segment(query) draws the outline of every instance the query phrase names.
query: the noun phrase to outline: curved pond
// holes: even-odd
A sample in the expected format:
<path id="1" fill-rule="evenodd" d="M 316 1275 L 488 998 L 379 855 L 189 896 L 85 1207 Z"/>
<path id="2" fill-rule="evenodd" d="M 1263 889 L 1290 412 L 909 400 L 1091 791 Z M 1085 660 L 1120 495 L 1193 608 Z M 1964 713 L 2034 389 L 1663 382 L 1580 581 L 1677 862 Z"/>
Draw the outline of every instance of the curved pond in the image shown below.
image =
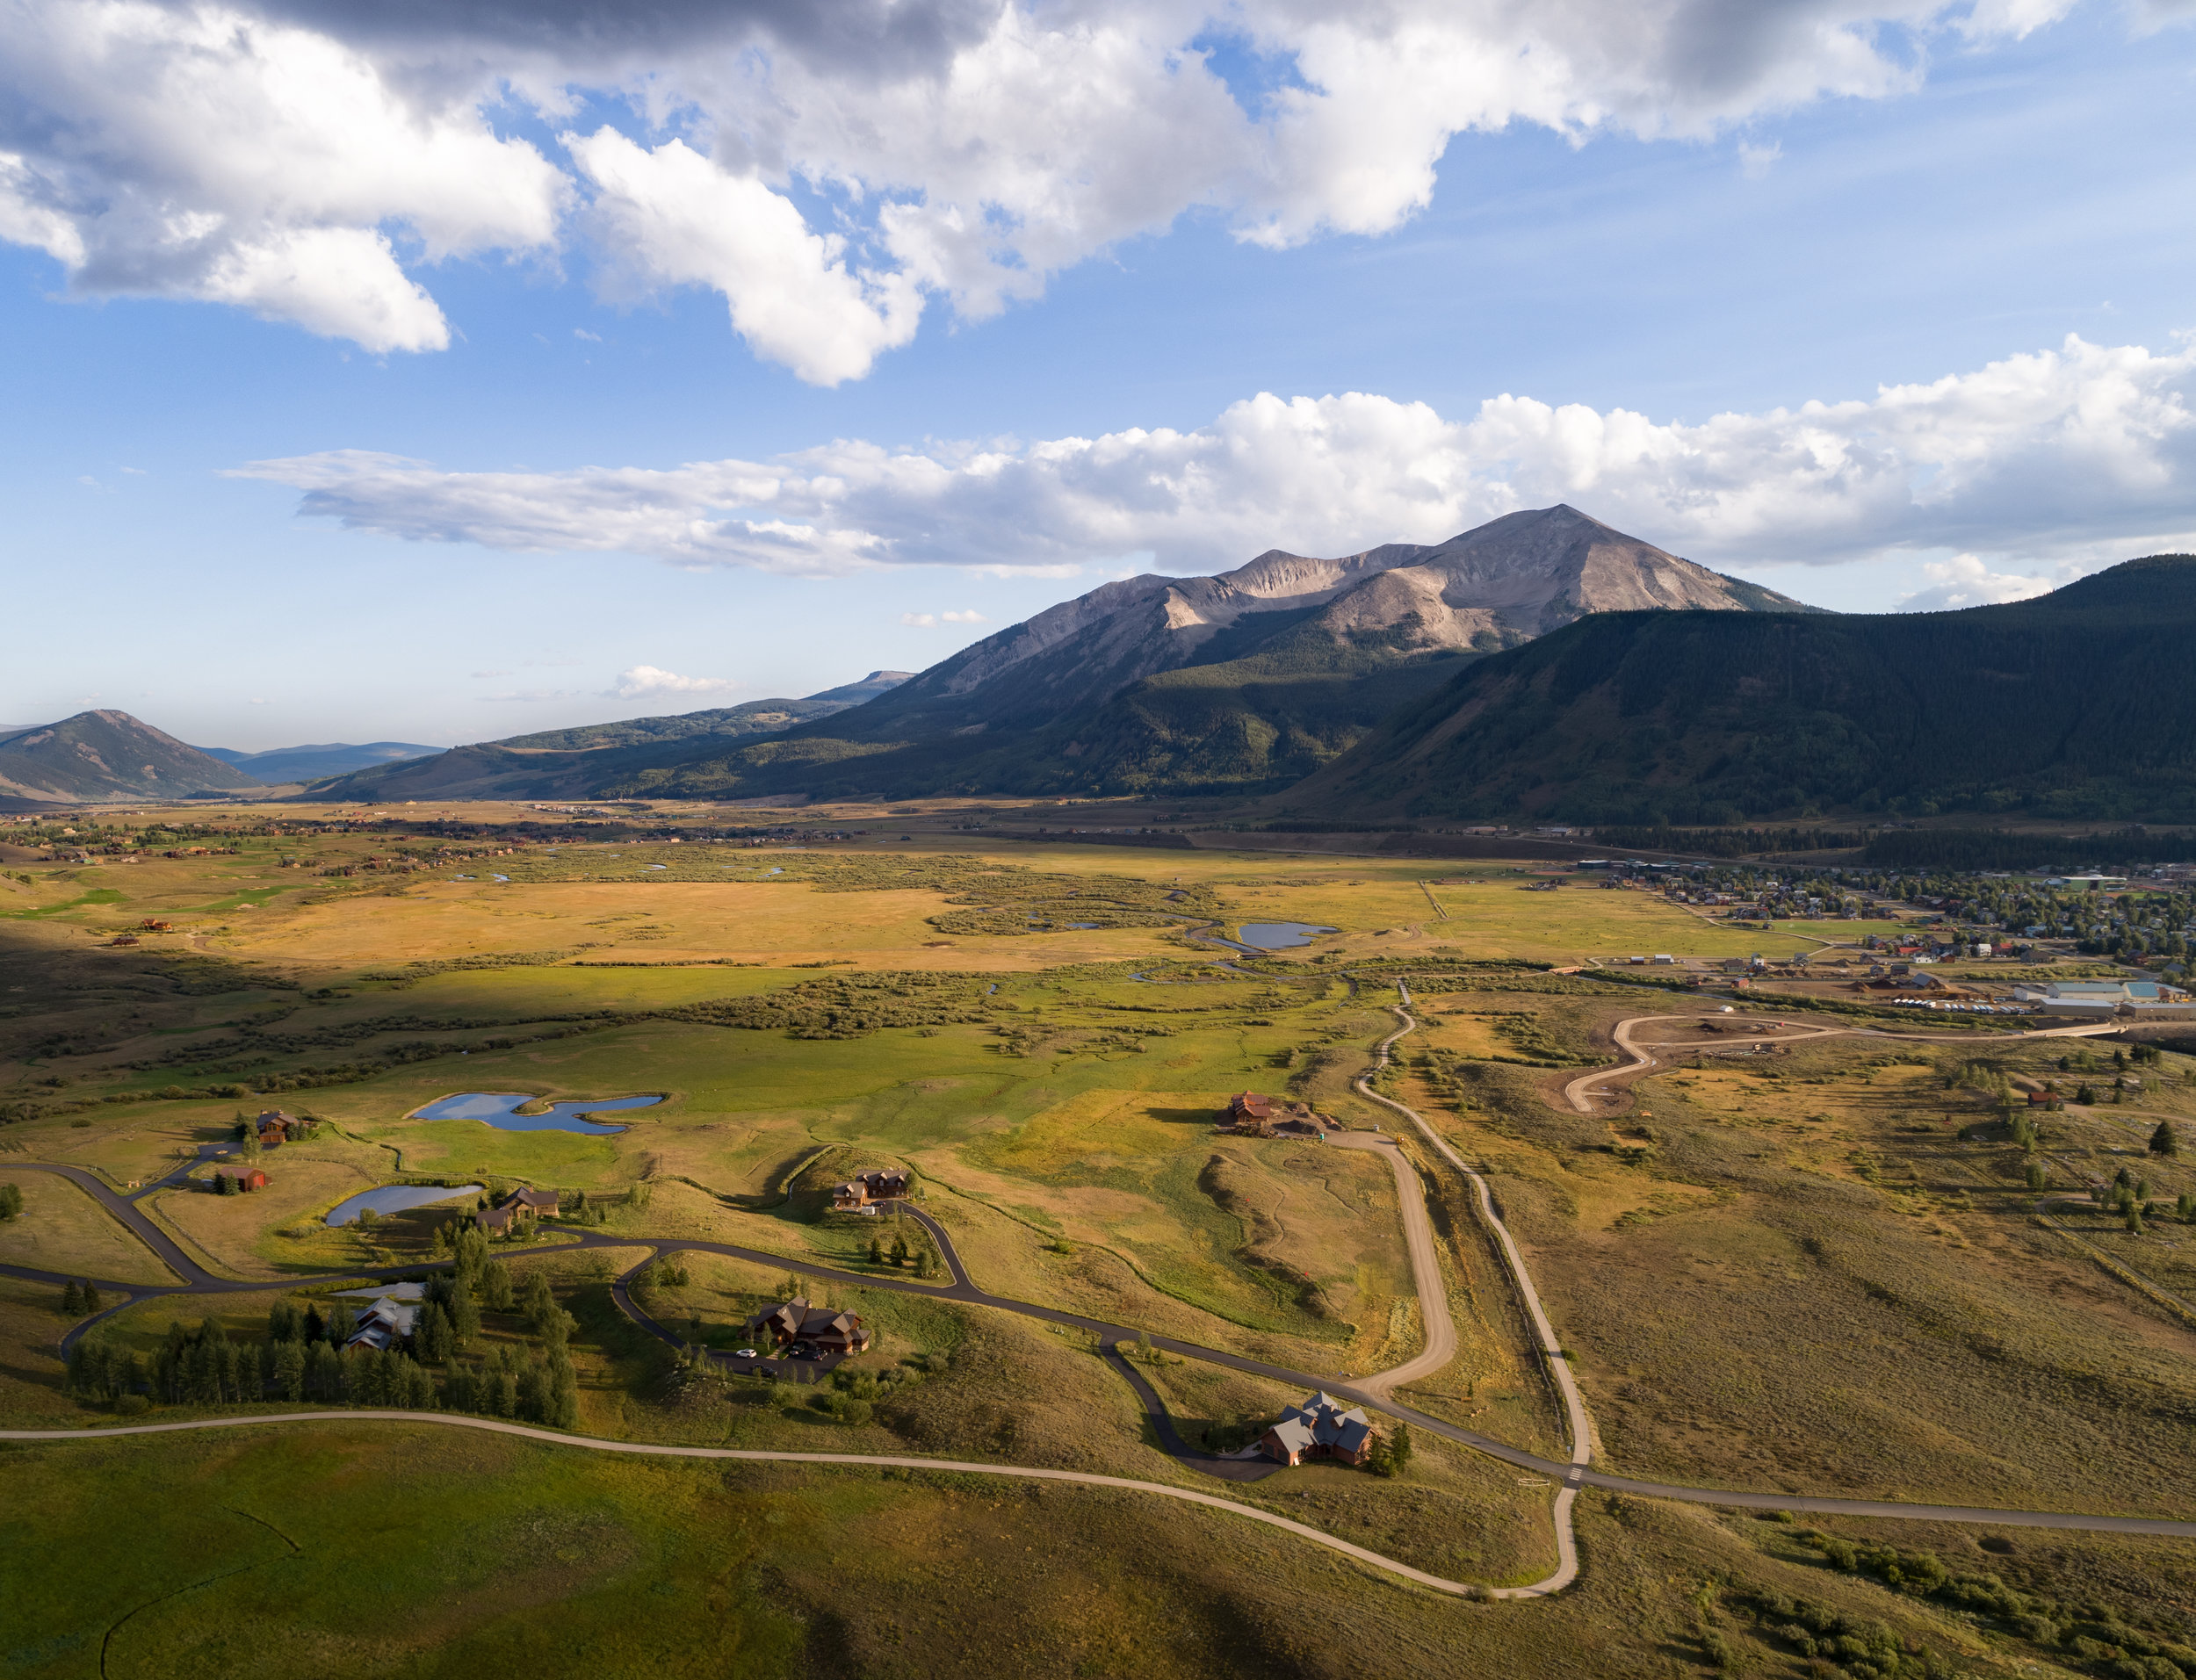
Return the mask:
<path id="1" fill-rule="evenodd" d="M 456 1198 L 477 1195 L 484 1186 L 476 1184 L 459 1186 L 393 1185 L 362 1192 L 341 1202 L 325 1216 L 326 1225 L 337 1228 L 355 1222 L 365 1209 L 371 1208 L 379 1215 L 400 1212 Z"/>
<path id="2" fill-rule="evenodd" d="M 658 1105 L 665 1099 L 655 1095 L 556 1102 L 540 1114 L 521 1115 L 513 1111 L 539 1100 L 524 1093 L 458 1093 L 426 1105 L 406 1117 L 432 1120 L 469 1119 L 480 1121 L 497 1128 L 516 1131 L 558 1130 L 594 1135 L 617 1134 L 627 1128 L 622 1126 L 597 1123 L 582 1117 L 592 1114 L 631 1110 Z"/>
<path id="3" fill-rule="evenodd" d="M 1241 943 L 1261 950 L 1273 950 L 1297 948 L 1310 944 L 1313 937 L 1333 934 L 1340 930 L 1331 927 L 1295 922 L 1246 922 L 1239 927 Z"/>

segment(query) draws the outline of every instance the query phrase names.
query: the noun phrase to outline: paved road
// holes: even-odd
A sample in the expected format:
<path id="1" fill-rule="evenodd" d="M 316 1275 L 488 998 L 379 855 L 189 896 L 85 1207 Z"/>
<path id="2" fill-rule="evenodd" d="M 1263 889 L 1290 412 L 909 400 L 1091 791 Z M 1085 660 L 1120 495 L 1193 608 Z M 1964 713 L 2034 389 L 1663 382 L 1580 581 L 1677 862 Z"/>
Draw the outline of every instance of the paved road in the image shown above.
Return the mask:
<path id="1" fill-rule="evenodd" d="M 67 1431 L 0 1430 L 0 1440 L 45 1443 L 103 1440 L 115 1437 L 300 1423 L 361 1422 L 421 1424 L 487 1431 L 569 1448 L 645 1456 L 898 1468 L 1062 1482 L 1147 1493 L 1212 1509 L 1267 1525 L 1433 1590 L 1453 1596 L 1509 1597 L 1540 1596 L 1539 1588 L 1487 1589 L 1442 1578 L 1269 1511 L 1190 1489 L 1123 1477 L 1066 1470 L 909 1456 L 784 1452 L 658 1445 L 574 1435 L 462 1414 L 379 1410 L 314 1411 Z"/>
<path id="2" fill-rule="evenodd" d="M 102 1208 L 140 1239 L 177 1275 L 196 1284 L 212 1280 L 212 1275 L 189 1257 L 171 1237 L 134 1206 L 133 1199 L 115 1192 L 93 1172 L 73 1165 L 9 1161 L 8 1170 L 44 1172 L 69 1179 L 90 1194 Z M 143 1293 L 148 1286 L 117 1281 L 112 1287 Z M 63 1275 L 38 1273 L 29 1274 L 43 1280 L 67 1282 Z M 104 1289 L 110 1280 L 99 1280 Z"/>
<path id="3" fill-rule="evenodd" d="M 1584 1486 L 1697 1503 L 1834 1514 L 2196 1538 L 2196 1522 L 1925 1504 L 1691 1487 L 1612 1475 L 1586 1467 L 1583 1456 L 1591 1434 L 1568 1367 L 1513 1239 L 1502 1223 L 1485 1182 L 1415 1113 L 1369 1092 L 1368 1095 L 1412 1119 L 1444 1159 L 1471 1179 L 1481 1216 L 1494 1232 L 1571 1422 L 1573 1462 L 1561 1463 L 1403 1405 L 1384 1393 L 1165 1336 L 1149 1336 L 1153 1347 L 1303 1388 L 1321 1388 L 1410 1422 L 1413 1428 L 1549 1478 L 1559 1485 L 1558 1506 L 1565 1518 L 1574 1489 Z M 986 1292 L 972 1282 L 947 1233 L 928 1214 L 909 1209 L 933 1236 L 954 1281 L 943 1287 L 898 1277 L 857 1273 L 776 1252 L 707 1241 L 582 1233 L 573 1247 L 654 1247 L 665 1254 L 684 1249 L 712 1253 L 859 1287 L 923 1294 L 1086 1330 L 1099 1341 L 1138 1339 L 1139 1330 Z M 214 1279 L 182 1256 L 190 1285 L 157 1287 L 99 1280 L 101 1286 L 141 1299 L 186 1293 L 262 1293 L 366 1276 L 387 1279 L 442 1269 L 438 1262 L 394 1268 L 362 1268 L 268 1281 Z M 0 1274 L 61 1285 L 64 1275 L 2 1265 Z M 162 1235 L 125 1202 L 117 1216 L 141 1234 Z M 63 1347 L 98 1323 L 95 1318 L 76 1327 L 63 1339 Z M 47 1166 L 43 1169 L 85 1179 L 82 1168 Z M 1568 1521 L 1557 1525 L 1561 1545 L 1570 1547 Z M 1561 1562 L 1576 1576 L 1575 1554 L 1567 1552 Z M 1385 1042 L 1383 1049 L 1416 1026 L 1413 1021 Z M 1554 1590 L 1545 1582 L 1517 1592 Z"/>

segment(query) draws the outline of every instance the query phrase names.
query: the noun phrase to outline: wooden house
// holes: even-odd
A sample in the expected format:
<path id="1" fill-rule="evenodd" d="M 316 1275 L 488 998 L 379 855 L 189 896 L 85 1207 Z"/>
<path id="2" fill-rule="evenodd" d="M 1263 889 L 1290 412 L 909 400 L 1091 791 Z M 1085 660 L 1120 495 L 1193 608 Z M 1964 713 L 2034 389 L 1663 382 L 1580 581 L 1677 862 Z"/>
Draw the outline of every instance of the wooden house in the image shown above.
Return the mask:
<path id="1" fill-rule="evenodd" d="M 235 1164 L 222 1164 L 213 1168 L 213 1177 L 231 1179 L 237 1192 L 248 1192 L 265 1187 L 268 1182 L 265 1172 L 255 1166 Z"/>
<path id="2" fill-rule="evenodd" d="M 1257 1446 L 1265 1455 L 1293 1467 L 1310 1458 L 1333 1459 L 1357 1467 L 1369 1461 L 1376 1434 L 1362 1408 L 1350 1407 L 1323 1392 L 1315 1392 L 1296 1405 L 1284 1408 L 1278 1422 L 1261 1437 Z"/>
<path id="3" fill-rule="evenodd" d="M 504 1235 L 540 1216 L 556 1216 L 560 1211 L 560 1201 L 559 1191 L 522 1188 L 513 1191 L 495 1208 L 477 1212 L 474 1219 L 479 1228 L 492 1234 Z"/>
<path id="4" fill-rule="evenodd" d="M 1257 1093 L 1246 1092 L 1231 1098 L 1227 1112 L 1230 1121 L 1239 1128 L 1245 1124 L 1261 1125 L 1270 1122 L 1272 1116 L 1272 1103 L 1270 1099 Z"/>
<path id="5" fill-rule="evenodd" d="M 878 1203 L 908 1197 L 912 1175 L 904 1168 L 867 1170 L 833 1187 L 832 1204 L 834 1212 L 877 1213 Z"/>
<path id="6" fill-rule="evenodd" d="M 764 1309 L 748 1321 L 746 1329 L 757 1336 L 768 1336 L 777 1347 L 805 1343 L 820 1352 L 858 1353 L 868 1349 L 871 1339 L 858 1315 L 811 1303 L 803 1297 Z"/>

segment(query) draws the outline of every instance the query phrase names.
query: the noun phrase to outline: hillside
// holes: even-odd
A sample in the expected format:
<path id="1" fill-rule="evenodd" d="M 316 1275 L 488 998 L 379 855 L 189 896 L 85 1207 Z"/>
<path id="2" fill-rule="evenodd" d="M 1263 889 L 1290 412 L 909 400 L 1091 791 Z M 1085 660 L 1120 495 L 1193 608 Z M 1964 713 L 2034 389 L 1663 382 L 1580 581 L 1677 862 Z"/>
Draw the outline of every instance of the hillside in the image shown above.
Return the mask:
<path id="1" fill-rule="evenodd" d="M 314 797 L 363 800 L 567 797 L 596 795 L 603 785 L 697 752 L 720 751 L 725 742 L 779 732 L 794 724 L 828 717 L 873 698 L 907 679 L 904 672 L 876 671 L 858 681 L 803 698 L 773 698 L 683 715 L 635 719 L 529 734 L 435 753 L 434 756 L 358 771 L 314 788 Z"/>
<path id="2" fill-rule="evenodd" d="M 185 797 L 202 792 L 248 792 L 263 785 L 243 772 L 120 710 L 94 710 L 0 738 L 0 799 L 51 804 L 104 803 Z"/>
<path id="3" fill-rule="evenodd" d="M 2032 601 L 1936 614 L 1838 616 L 1625 613 L 1586 618 L 1535 643 L 1484 660 L 1402 711 L 1279 802 L 1289 815 L 1721 823 L 1818 811 L 1928 815 L 1947 811 L 2022 811 L 2043 818 L 2196 819 L 2196 696 L 2179 678 L 2196 621 L 2196 556 L 2135 559 Z"/>
<path id="4" fill-rule="evenodd" d="M 211 747 L 200 750 L 264 783 L 274 785 L 317 780 L 394 762 L 437 754 L 443 748 L 418 744 L 384 741 L 358 745 L 342 743 L 307 745 L 249 753 Z"/>
<path id="5" fill-rule="evenodd" d="M 1759 587 L 1723 577 L 1562 506 L 1511 514 L 1437 545 L 1391 544 L 1329 560 L 1272 551 L 1227 574 L 1188 580 L 1147 575 L 1110 583 L 973 645 L 854 712 L 790 729 L 773 741 L 625 773 L 597 791 L 712 797 L 781 792 L 900 796 L 936 792 L 1095 793 L 1242 790 L 1284 786 L 1347 749 L 1381 717 L 1477 659 L 1593 613 L 1643 609 L 1810 611 Z"/>

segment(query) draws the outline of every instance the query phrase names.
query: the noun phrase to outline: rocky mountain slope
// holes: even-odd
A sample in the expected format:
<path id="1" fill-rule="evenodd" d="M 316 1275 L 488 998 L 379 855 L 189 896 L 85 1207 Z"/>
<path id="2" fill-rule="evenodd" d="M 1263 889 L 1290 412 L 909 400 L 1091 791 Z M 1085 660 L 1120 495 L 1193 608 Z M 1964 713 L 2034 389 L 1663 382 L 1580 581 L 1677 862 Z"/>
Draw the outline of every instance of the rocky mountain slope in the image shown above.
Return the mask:
<path id="1" fill-rule="evenodd" d="M 858 681 L 800 699 L 774 698 L 675 716 L 635 719 L 526 735 L 459 747 L 426 758 L 358 771 L 314 788 L 314 798 L 371 801 L 531 798 L 588 797 L 601 791 L 604 784 L 641 774 L 656 765 L 700 753 L 720 752 L 732 741 L 773 733 L 807 720 L 826 717 L 872 699 L 907 679 L 905 672 L 875 671 Z"/>
<path id="2" fill-rule="evenodd" d="M 1701 823 L 1840 812 L 1931 815 L 1956 810 L 2052 818 L 2196 821 L 2196 696 L 2178 678 L 2196 624 L 2196 556 L 2164 556 L 2131 561 L 2031 601 L 1935 614 L 1853 615 L 1629 613 L 1592 616 L 1529 645 L 1480 662 L 1398 714 L 1278 802 L 1286 816 L 1350 820 L 1439 818 Z"/>
<path id="3" fill-rule="evenodd" d="M 1452 675 L 1463 663 L 1555 630 L 1586 614 L 1655 609 L 1744 612 L 1810 610 L 1773 592 L 1716 573 L 1563 506 L 1508 515 L 1436 545 L 1390 544 L 1333 559 L 1271 551 L 1239 569 L 1208 579 L 1147 575 L 1109 584 L 977 643 L 860 709 L 755 745 L 621 772 L 599 790 L 710 796 L 775 792 L 900 795 L 945 791 L 1109 792 L 1244 790 L 1287 784 L 1346 749 L 1385 712 Z"/>
<path id="4" fill-rule="evenodd" d="M 181 798 L 204 792 L 249 792 L 263 786 L 251 776 L 121 710 L 95 710 L 0 738 L 0 799 L 58 804 Z"/>

